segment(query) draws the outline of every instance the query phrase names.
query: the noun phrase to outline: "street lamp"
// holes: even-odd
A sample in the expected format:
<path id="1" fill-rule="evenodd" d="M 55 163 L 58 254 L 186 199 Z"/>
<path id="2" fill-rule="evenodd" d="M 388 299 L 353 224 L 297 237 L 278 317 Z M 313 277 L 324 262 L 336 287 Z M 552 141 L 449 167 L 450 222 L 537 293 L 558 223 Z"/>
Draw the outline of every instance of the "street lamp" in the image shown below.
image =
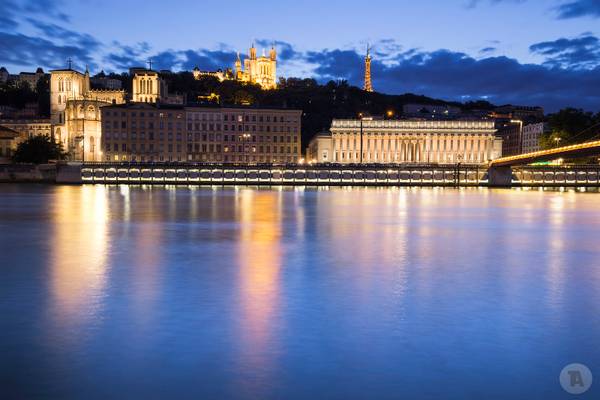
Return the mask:
<path id="1" fill-rule="evenodd" d="M 554 140 L 556 144 L 556 147 L 559 147 L 559 144 L 562 139 L 561 137 L 555 137 Z"/>
<path id="2" fill-rule="evenodd" d="M 393 110 L 388 110 L 386 113 L 387 118 L 390 119 L 394 116 L 394 114 Z"/>

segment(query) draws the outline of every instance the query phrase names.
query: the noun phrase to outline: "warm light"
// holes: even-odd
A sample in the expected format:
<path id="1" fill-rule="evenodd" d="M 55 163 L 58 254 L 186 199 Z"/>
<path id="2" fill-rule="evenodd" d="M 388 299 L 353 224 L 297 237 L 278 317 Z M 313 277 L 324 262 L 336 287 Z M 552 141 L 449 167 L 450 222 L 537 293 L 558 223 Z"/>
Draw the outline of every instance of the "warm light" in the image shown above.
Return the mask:
<path id="1" fill-rule="evenodd" d="M 305 159 L 304 158 L 300 158 L 298 161 L 298 165 L 299 164 L 301 165 L 305 163 Z"/>

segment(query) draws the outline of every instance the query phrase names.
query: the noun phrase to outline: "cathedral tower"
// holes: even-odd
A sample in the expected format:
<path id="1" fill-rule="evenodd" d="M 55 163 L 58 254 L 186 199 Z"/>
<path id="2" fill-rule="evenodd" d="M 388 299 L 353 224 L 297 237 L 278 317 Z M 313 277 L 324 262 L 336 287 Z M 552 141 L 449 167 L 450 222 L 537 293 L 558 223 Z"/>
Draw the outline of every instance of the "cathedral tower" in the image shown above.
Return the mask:
<path id="1" fill-rule="evenodd" d="M 364 86 L 364 90 L 368 92 L 373 92 L 372 82 L 371 77 L 371 64 L 370 47 L 368 44 L 367 49 L 367 53 L 365 59 L 365 69 Z"/>

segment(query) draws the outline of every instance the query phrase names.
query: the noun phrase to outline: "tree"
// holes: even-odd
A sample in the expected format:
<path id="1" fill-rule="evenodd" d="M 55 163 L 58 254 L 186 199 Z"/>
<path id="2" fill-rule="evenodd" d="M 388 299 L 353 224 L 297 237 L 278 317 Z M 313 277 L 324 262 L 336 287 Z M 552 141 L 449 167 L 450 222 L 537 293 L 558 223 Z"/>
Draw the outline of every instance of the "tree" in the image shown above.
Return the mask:
<path id="1" fill-rule="evenodd" d="M 49 160 L 61 160 L 65 158 L 66 154 L 63 150 L 62 145 L 43 135 L 37 135 L 19 144 L 13 156 L 13 162 L 20 163 L 26 163 L 41 164 L 48 163 Z"/>
<path id="2" fill-rule="evenodd" d="M 596 138 L 600 132 L 600 117 L 584 111 L 580 109 L 570 108 L 566 108 L 548 116 L 548 122 L 550 130 L 541 137 L 541 147 L 545 149 L 556 147 L 559 145 L 565 145 L 585 142 Z"/>

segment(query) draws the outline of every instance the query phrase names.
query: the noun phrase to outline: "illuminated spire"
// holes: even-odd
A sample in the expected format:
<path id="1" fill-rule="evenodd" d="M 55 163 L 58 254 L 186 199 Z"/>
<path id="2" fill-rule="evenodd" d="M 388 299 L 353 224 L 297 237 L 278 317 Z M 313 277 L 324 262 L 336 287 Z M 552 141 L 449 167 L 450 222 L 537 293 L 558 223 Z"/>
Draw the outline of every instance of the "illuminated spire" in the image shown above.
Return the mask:
<path id="1" fill-rule="evenodd" d="M 370 54 L 370 45 L 367 45 L 367 53 L 365 59 L 365 69 L 364 86 L 364 90 L 368 92 L 373 92 L 372 82 L 371 77 L 371 59 L 372 61 Z"/>

